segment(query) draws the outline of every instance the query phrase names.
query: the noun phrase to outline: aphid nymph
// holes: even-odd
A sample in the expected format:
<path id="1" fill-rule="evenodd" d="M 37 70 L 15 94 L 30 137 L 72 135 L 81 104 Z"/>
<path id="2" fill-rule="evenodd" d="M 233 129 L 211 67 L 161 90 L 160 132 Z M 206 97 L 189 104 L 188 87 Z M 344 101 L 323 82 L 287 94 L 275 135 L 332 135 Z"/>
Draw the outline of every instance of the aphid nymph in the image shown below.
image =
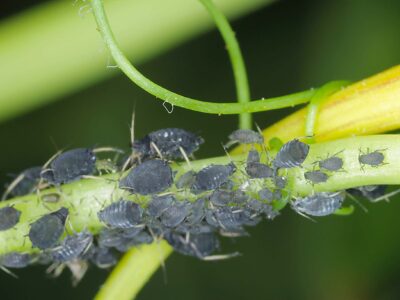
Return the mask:
<path id="1" fill-rule="evenodd" d="M 192 187 L 192 191 L 197 192 L 212 190 L 216 189 L 228 181 L 229 177 L 235 172 L 236 168 L 234 164 L 232 163 L 226 165 L 216 165 L 212 164 L 200 170 L 196 175 L 194 183 Z"/>
<path id="2" fill-rule="evenodd" d="M 382 152 L 380 152 L 384 150 L 376 150 L 372 152 L 371 153 L 369 149 L 368 148 L 366 153 L 364 153 L 360 148 L 360 152 L 358 158 L 360 164 L 363 169 L 363 165 L 368 165 L 373 167 L 377 167 L 383 164 L 384 164 L 384 160 L 385 158 Z"/>
<path id="3" fill-rule="evenodd" d="M 295 200 L 292 204 L 292 208 L 299 213 L 303 213 L 307 215 L 316 216 L 326 216 L 331 214 L 341 207 L 342 203 L 344 200 L 344 193 L 340 192 L 330 193 L 332 192 L 320 192 L 306 197 Z"/>
<path id="4" fill-rule="evenodd" d="M 228 137 L 230 141 L 229 144 L 231 145 L 235 143 L 246 144 L 263 144 L 264 140 L 263 136 L 259 133 L 255 131 L 247 129 L 240 129 L 233 131 Z"/>
<path id="5" fill-rule="evenodd" d="M 124 200 L 120 200 L 111 204 L 99 212 L 98 213 L 98 217 L 100 221 L 106 224 L 110 227 L 115 228 L 128 228 L 133 227 L 137 225 L 141 222 L 142 216 L 142 208 L 137 204 L 131 201 Z"/>
<path id="6" fill-rule="evenodd" d="M 9 229 L 15 226 L 19 221 L 21 213 L 20 211 L 11 206 L 7 206 L 0 209 L 0 231 L 4 231 Z"/>
<path id="7" fill-rule="evenodd" d="M 308 171 L 304 173 L 304 178 L 309 181 L 313 184 L 317 184 L 326 182 L 328 179 L 328 175 L 325 173 L 319 170 L 314 170 L 316 171 Z"/>
<path id="8" fill-rule="evenodd" d="M 300 166 L 305 160 L 309 152 L 309 145 L 303 143 L 296 139 L 295 139 L 288 142 L 281 147 L 275 158 L 274 163 L 275 168 L 291 168 Z"/>

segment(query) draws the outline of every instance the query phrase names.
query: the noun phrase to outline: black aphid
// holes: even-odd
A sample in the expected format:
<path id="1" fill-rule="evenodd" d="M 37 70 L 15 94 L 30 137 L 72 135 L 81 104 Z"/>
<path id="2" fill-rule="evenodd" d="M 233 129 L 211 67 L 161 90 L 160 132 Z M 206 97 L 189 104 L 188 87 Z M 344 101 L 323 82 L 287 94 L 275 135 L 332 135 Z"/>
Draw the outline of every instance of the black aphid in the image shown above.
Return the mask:
<path id="1" fill-rule="evenodd" d="M 189 213 L 186 219 L 186 222 L 191 225 L 200 223 L 204 217 L 205 215 L 205 206 L 206 202 L 204 198 L 199 198 L 201 199 L 198 199 L 191 205 Z"/>
<path id="2" fill-rule="evenodd" d="M 87 251 L 91 245 L 93 240 L 93 236 L 88 232 L 82 231 L 84 232 L 77 233 L 71 236 L 67 236 L 58 247 L 56 247 L 51 251 L 53 259 L 59 262 L 66 262 L 75 259 L 79 257 Z"/>
<path id="3" fill-rule="evenodd" d="M 319 170 L 314 170 L 316 171 L 308 171 L 304 173 L 304 178 L 314 184 L 323 183 L 327 181 L 328 179 L 328 175 L 325 173 Z"/>
<path id="4" fill-rule="evenodd" d="M 133 193 L 137 193 L 142 195 L 146 195 L 159 193 L 165 190 L 171 186 L 173 182 L 173 175 L 172 170 L 168 164 L 168 163 L 162 160 L 148 160 L 139 165 L 132 169 L 126 177 L 121 180 L 119 184 L 120 188 L 128 190 Z"/>
<path id="5" fill-rule="evenodd" d="M 226 165 L 216 165 L 212 164 L 200 170 L 196 175 L 195 181 L 191 189 L 195 192 L 199 192 L 216 189 L 228 181 L 229 177 L 235 172 L 236 168 L 234 164 L 232 163 Z"/>
<path id="6" fill-rule="evenodd" d="M 288 142 L 283 145 L 277 154 L 274 161 L 274 166 L 277 168 L 288 168 L 297 167 L 301 165 L 305 160 L 309 152 L 309 145 L 303 143 L 296 139 Z"/>
<path id="7" fill-rule="evenodd" d="M 264 140 L 263 136 L 259 133 L 255 131 L 246 129 L 240 129 L 233 131 L 229 136 L 230 143 L 235 142 L 243 144 L 263 144 Z"/>
<path id="8" fill-rule="evenodd" d="M 266 188 L 265 188 L 258 191 L 258 195 L 261 201 L 271 202 L 274 198 L 274 194 L 273 193 L 270 189 Z"/>
<path id="9" fill-rule="evenodd" d="M 11 206 L 7 206 L 0 209 L 0 231 L 8 230 L 9 229 L 15 226 L 19 221 L 21 213 L 20 211 Z"/>
<path id="10" fill-rule="evenodd" d="M 43 250 L 46 249 L 51 248 L 56 245 L 64 231 L 64 227 L 68 213 L 68 208 L 62 208 L 57 211 L 46 215 L 42 217 L 33 223 L 31 225 L 29 232 L 29 237 L 32 243 L 32 246 Z"/>
<path id="11" fill-rule="evenodd" d="M 217 206 L 225 206 L 232 202 L 233 194 L 233 192 L 232 191 L 220 190 L 215 190 L 210 197 L 210 199 L 211 203 Z"/>
<path id="12" fill-rule="evenodd" d="M 358 157 L 358 158 L 360 165 L 368 165 L 373 167 L 377 167 L 383 164 L 384 162 L 384 157 L 383 153 L 379 152 L 382 150 L 376 150 L 370 153 L 368 148 L 367 153 L 363 153 L 360 149 L 360 153 Z"/>
<path id="13" fill-rule="evenodd" d="M 7 189 L 2 198 L 3 199 L 7 198 L 8 195 L 17 196 L 21 196 L 32 193 L 36 188 L 38 184 L 40 179 L 41 167 L 34 167 L 27 169 L 22 172 L 8 185 Z"/>
<path id="14" fill-rule="evenodd" d="M 344 193 L 340 192 L 331 193 L 329 192 L 320 192 L 322 193 L 317 193 L 306 197 L 295 200 L 292 204 L 292 208 L 297 212 L 302 213 L 313 216 L 324 216 L 329 215 L 333 213 L 340 208 L 344 199 Z"/>
<path id="15" fill-rule="evenodd" d="M 10 252 L 10 253 L 0 256 L 0 266 L 2 266 L 8 268 L 22 268 L 26 267 L 30 264 L 32 260 L 32 256 L 30 254 L 24 253 L 14 252 Z"/>
<path id="16" fill-rule="evenodd" d="M 159 156 L 158 150 L 163 158 L 172 160 L 185 159 L 184 155 L 181 150 L 189 156 L 195 152 L 204 141 L 200 136 L 180 128 L 168 128 L 162 129 L 150 133 L 141 139 L 133 142 L 132 148 L 135 154 L 137 155 L 142 159 L 155 158 Z"/>
<path id="17" fill-rule="evenodd" d="M 377 198 L 384 196 L 386 191 L 387 185 L 369 185 L 367 186 L 362 186 L 354 188 L 348 189 L 346 191 L 353 195 L 358 196 L 363 196 L 368 199 L 368 200 L 373 201 Z"/>
<path id="18" fill-rule="evenodd" d="M 250 150 L 248 154 L 246 162 L 247 162 L 247 164 L 253 163 L 257 163 L 260 162 L 260 155 L 258 151 L 254 150 Z"/>
<path id="19" fill-rule="evenodd" d="M 267 165 L 262 163 L 256 162 L 252 162 L 254 163 L 248 163 L 246 166 L 246 171 L 250 178 L 266 178 L 273 177 L 274 173 L 273 169 Z"/>
<path id="20" fill-rule="evenodd" d="M 165 234 L 165 238 L 172 247 L 178 252 L 185 255 L 197 257 L 201 259 L 206 257 L 210 255 L 214 252 L 219 248 L 219 241 L 214 233 L 190 234 L 188 237 L 184 234 L 172 233 Z"/>
<path id="21" fill-rule="evenodd" d="M 113 229 L 105 228 L 103 229 L 102 229 L 97 237 L 97 245 L 100 247 L 105 248 L 116 247 L 124 243 L 126 238 L 122 235 L 122 229 L 117 228 Z"/>
<path id="22" fill-rule="evenodd" d="M 147 232 L 146 231 L 142 231 L 139 233 L 131 238 L 126 238 L 124 242 L 124 243 L 121 244 L 115 247 L 118 251 L 122 252 L 126 252 L 127 251 L 131 248 L 139 245 L 152 243 L 154 240 L 152 236 Z"/>
<path id="23" fill-rule="evenodd" d="M 160 217 L 161 221 L 162 224 L 167 227 L 172 228 L 177 226 L 184 221 L 184 220 L 189 213 L 190 205 L 190 203 L 186 201 L 176 201 L 164 211 Z"/>
<path id="24" fill-rule="evenodd" d="M 176 199 L 173 195 L 166 195 L 160 196 L 154 195 L 156 196 L 153 196 L 149 203 L 146 211 L 149 216 L 156 218 L 160 217 L 164 211 L 168 209 Z"/>
<path id="25" fill-rule="evenodd" d="M 91 251 L 91 254 L 90 259 L 97 267 L 102 268 L 108 268 L 116 264 L 117 262 L 117 258 L 115 254 L 113 253 L 112 249 L 108 248 L 97 247 L 93 247 Z"/>
<path id="26" fill-rule="evenodd" d="M 190 170 L 179 177 L 176 182 L 175 185 L 178 189 L 189 188 L 192 186 L 195 180 L 195 175 L 196 175 L 194 171 Z"/>
<path id="27" fill-rule="evenodd" d="M 318 164 L 320 169 L 324 169 L 328 171 L 337 171 L 343 168 L 343 161 L 340 157 L 334 156 L 333 156 L 328 158 L 327 158 L 318 162 Z"/>
<path id="28" fill-rule="evenodd" d="M 124 200 L 120 200 L 111 204 L 99 212 L 98 213 L 98 217 L 100 221 L 104 223 L 113 228 L 128 228 L 133 227 L 137 225 L 141 222 L 142 216 L 142 208 L 137 204 L 131 201 Z"/>
<path id="29" fill-rule="evenodd" d="M 77 148 L 62 153 L 54 158 L 50 163 L 49 167 L 44 169 L 41 174 L 41 177 L 46 181 L 52 184 L 57 185 L 71 182 L 80 179 L 82 176 L 95 174 L 96 166 L 96 157 L 94 153 L 91 149 L 83 148 Z"/>
<path id="30" fill-rule="evenodd" d="M 279 215 L 279 212 L 275 210 L 274 209 L 271 205 L 264 203 L 254 199 L 252 199 L 246 204 L 245 209 L 251 213 L 251 217 L 252 219 L 255 223 L 260 221 L 253 216 L 254 214 L 257 216 L 261 214 L 264 214 L 266 218 L 271 220 L 275 218 L 275 217 Z"/>

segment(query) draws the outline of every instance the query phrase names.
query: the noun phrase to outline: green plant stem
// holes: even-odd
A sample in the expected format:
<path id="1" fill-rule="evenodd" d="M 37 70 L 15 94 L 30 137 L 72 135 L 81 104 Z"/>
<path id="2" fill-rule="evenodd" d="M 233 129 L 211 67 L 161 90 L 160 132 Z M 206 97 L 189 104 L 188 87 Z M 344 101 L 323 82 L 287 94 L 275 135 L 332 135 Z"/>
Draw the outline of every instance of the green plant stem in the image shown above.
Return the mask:
<path id="1" fill-rule="evenodd" d="M 92 9 L 98 28 L 111 55 L 118 67 L 136 84 L 144 90 L 161 100 L 169 103 L 173 105 L 200 112 L 214 114 L 237 114 L 264 111 L 289 107 L 308 102 L 310 98 L 314 95 L 315 91 L 311 90 L 273 98 L 260 100 L 244 103 L 218 103 L 202 101 L 179 95 L 160 86 L 148 79 L 135 68 L 121 50 L 116 41 L 113 33 L 111 29 L 105 13 L 102 0 L 91 0 Z"/>
<path id="2" fill-rule="evenodd" d="M 226 45 L 226 48 L 228 52 L 233 70 L 236 87 L 236 92 L 239 103 L 246 103 L 250 101 L 250 92 L 246 68 L 239 44 L 233 31 L 227 19 L 224 15 L 214 4 L 211 0 L 199 0 L 206 8 L 212 17 L 224 40 Z M 252 115 L 249 113 L 241 113 L 239 116 L 239 128 L 244 129 L 252 129 Z"/>

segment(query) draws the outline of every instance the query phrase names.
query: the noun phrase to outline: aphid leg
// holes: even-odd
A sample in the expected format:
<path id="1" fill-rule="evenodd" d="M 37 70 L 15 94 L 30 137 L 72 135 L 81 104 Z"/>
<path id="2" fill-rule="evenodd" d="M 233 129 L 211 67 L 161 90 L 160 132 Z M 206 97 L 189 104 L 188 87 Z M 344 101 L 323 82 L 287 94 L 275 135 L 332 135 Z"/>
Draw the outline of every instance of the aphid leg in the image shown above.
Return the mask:
<path id="1" fill-rule="evenodd" d="M 384 200 L 388 202 L 389 202 L 390 198 L 391 197 L 399 193 L 400 193 L 400 189 L 396 189 L 398 190 L 393 191 L 382 196 L 376 198 L 370 201 L 373 202 L 378 202 Z"/>
<path id="2" fill-rule="evenodd" d="M 348 84 L 344 82 L 334 81 L 326 84 L 319 88 L 311 99 L 309 104 L 306 119 L 305 130 L 305 134 L 308 143 L 315 143 L 315 126 L 318 115 L 318 112 L 321 105 L 326 100 L 333 94 L 339 90 L 344 86 Z"/>
<path id="3" fill-rule="evenodd" d="M 237 252 L 232 252 L 234 253 L 218 255 L 213 255 L 202 257 L 201 256 L 201 260 L 206 261 L 215 261 L 224 260 L 236 257 L 241 256 L 241 253 Z"/>
<path id="4" fill-rule="evenodd" d="M 1 201 L 5 200 L 7 197 L 18 184 L 23 180 L 25 175 L 23 174 L 21 174 L 15 178 L 8 186 L 7 188 L 3 194 L 1 198 Z"/>
<path id="5" fill-rule="evenodd" d="M 151 142 L 150 145 L 157 153 L 160 159 L 164 159 L 162 154 L 160 150 L 154 142 Z"/>
<path id="6" fill-rule="evenodd" d="M 184 149 L 180 146 L 179 149 L 181 153 L 184 158 L 190 169 L 191 170 L 193 170 L 192 166 L 188 157 Z"/>
<path id="7" fill-rule="evenodd" d="M 368 209 L 357 199 L 352 195 L 350 193 L 346 192 L 346 195 L 355 203 L 366 213 L 368 213 Z"/>
<path id="8" fill-rule="evenodd" d="M 14 273 L 5 267 L 4 266 L 0 266 L 0 269 L 6 273 L 7 274 L 15 278 L 16 279 L 18 279 L 18 276 Z"/>

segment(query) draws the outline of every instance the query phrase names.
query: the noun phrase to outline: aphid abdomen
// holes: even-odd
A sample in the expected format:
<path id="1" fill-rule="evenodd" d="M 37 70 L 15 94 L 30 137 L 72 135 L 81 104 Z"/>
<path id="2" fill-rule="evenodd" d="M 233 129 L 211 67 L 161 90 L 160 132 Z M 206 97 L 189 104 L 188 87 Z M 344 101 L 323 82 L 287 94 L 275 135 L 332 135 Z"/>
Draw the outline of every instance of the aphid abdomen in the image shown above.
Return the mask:
<path id="1" fill-rule="evenodd" d="M 99 220 L 113 228 L 128 228 L 133 227 L 141 222 L 142 214 L 142 208 L 137 204 L 131 201 L 120 200 L 111 204 L 104 209 L 99 212 L 98 215 Z"/>
<path id="2" fill-rule="evenodd" d="M 383 164 L 384 160 L 384 156 L 381 152 L 375 151 L 367 154 L 360 154 L 359 156 L 359 160 L 360 164 L 364 164 L 372 166 L 376 166 L 375 167 L 380 165 Z"/>
<path id="3" fill-rule="evenodd" d="M 54 247 L 57 243 L 64 231 L 64 227 L 68 211 L 66 208 L 61 208 L 60 210 L 44 216 L 32 223 L 29 232 L 29 237 L 33 246 L 43 250 Z"/>
<path id="4" fill-rule="evenodd" d="M 219 242 L 215 234 L 213 233 L 191 234 L 188 240 L 184 234 L 172 233 L 172 232 L 165 235 L 165 238 L 172 247 L 178 252 L 184 255 L 192 256 L 200 258 L 203 258 L 210 255 L 219 248 Z"/>
<path id="5" fill-rule="evenodd" d="M 21 213 L 20 211 L 11 206 L 7 206 L 0 209 L 0 231 L 8 230 L 9 229 L 15 226 L 19 221 Z"/>
<path id="6" fill-rule="evenodd" d="M 177 226 L 184 221 L 184 220 L 189 213 L 189 209 L 190 207 L 188 202 L 184 201 L 176 201 L 175 203 L 166 209 L 163 213 L 160 218 L 163 225 L 167 227 L 172 228 Z"/>
<path id="7" fill-rule="evenodd" d="M 162 160 L 147 160 L 141 164 L 131 170 L 127 176 L 121 180 L 119 184 L 120 188 L 129 190 L 133 193 L 137 193 L 142 195 L 146 195 L 159 193 L 165 190 L 171 186 L 173 182 L 173 177 L 172 170 L 168 164 L 168 163 Z"/>
<path id="8" fill-rule="evenodd" d="M 192 186 L 195 180 L 195 172 L 193 171 L 188 171 L 179 177 L 175 184 L 175 185 L 178 189 L 189 188 Z"/>
<path id="9" fill-rule="evenodd" d="M 304 176 L 306 180 L 310 181 L 315 184 L 322 183 L 326 182 L 328 179 L 328 175 L 321 171 L 318 170 L 314 171 L 308 171 L 304 173 Z"/>
<path id="10" fill-rule="evenodd" d="M 324 169 L 330 171 L 336 171 L 340 170 L 343 166 L 343 161 L 341 158 L 337 157 L 334 156 L 318 162 L 320 169 Z"/>
<path id="11" fill-rule="evenodd" d="M 273 169 L 271 168 L 267 165 L 260 163 L 255 162 L 253 163 L 248 163 L 246 167 L 246 171 L 250 178 L 268 178 L 273 177 L 274 173 Z"/>
<path id="12" fill-rule="evenodd" d="M 303 143 L 296 139 L 290 141 L 283 145 L 277 154 L 275 158 L 274 163 L 275 168 L 291 168 L 300 166 L 305 160 L 309 152 L 309 145 Z"/>
<path id="13" fill-rule="evenodd" d="M 264 140 L 263 136 L 259 133 L 255 131 L 246 129 L 239 129 L 232 132 L 229 136 L 229 140 L 232 142 L 237 142 L 243 144 L 263 144 Z"/>
<path id="14" fill-rule="evenodd" d="M 163 212 L 171 206 L 174 201 L 176 201 L 175 197 L 172 195 L 165 195 L 163 196 L 153 196 L 152 200 L 149 203 L 146 211 L 149 216 L 155 218 L 157 218 L 161 216 Z"/>
<path id="15" fill-rule="evenodd" d="M 192 189 L 195 192 L 199 192 L 216 189 L 218 188 L 228 181 L 229 177 L 233 174 L 236 169 L 232 163 L 227 165 L 210 165 L 202 169 L 197 173 Z"/>
<path id="16" fill-rule="evenodd" d="M 88 250 L 93 240 L 93 236 L 88 232 L 81 232 L 74 235 L 66 237 L 61 244 L 61 245 L 52 250 L 52 256 L 55 261 L 62 262 L 66 262 L 77 258 L 81 256 L 84 252 Z"/>
<path id="17" fill-rule="evenodd" d="M 19 176 L 22 176 L 22 178 L 10 192 L 10 195 L 15 196 L 21 196 L 32 193 L 35 189 L 40 179 L 41 169 L 42 171 L 41 167 L 33 167 L 23 171 Z"/>
<path id="18" fill-rule="evenodd" d="M 293 209 L 302 213 L 314 216 L 324 216 L 329 215 L 333 213 L 340 208 L 345 196 L 340 192 L 335 193 L 321 192 L 322 193 L 317 193 L 313 195 L 308 196 L 304 198 L 297 199 L 292 205 Z"/>
<path id="19" fill-rule="evenodd" d="M 32 260 L 32 256 L 30 254 L 24 253 L 15 252 L 11 252 L 4 255 L 0 256 L 0 266 L 2 266 L 8 268 L 22 268 L 26 267 L 30 264 Z"/>

